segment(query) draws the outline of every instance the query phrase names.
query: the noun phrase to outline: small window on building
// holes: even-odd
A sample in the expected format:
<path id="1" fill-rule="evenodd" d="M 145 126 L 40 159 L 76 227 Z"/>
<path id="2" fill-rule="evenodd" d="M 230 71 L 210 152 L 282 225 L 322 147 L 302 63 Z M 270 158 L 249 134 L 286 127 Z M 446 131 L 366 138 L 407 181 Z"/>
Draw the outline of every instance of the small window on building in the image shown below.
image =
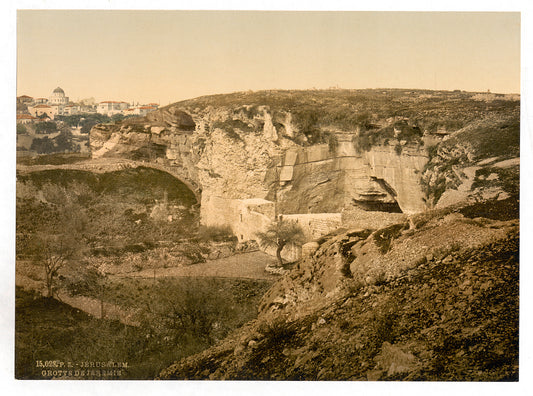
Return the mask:
<path id="1" fill-rule="evenodd" d="M 242 240 L 243 240 L 243 236 L 242 233 L 240 237 L 241 239 Z"/>
<path id="2" fill-rule="evenodd" d="M 240 215 L 240 222 L 242 222 L 243 221 L 242 212 Z"/>

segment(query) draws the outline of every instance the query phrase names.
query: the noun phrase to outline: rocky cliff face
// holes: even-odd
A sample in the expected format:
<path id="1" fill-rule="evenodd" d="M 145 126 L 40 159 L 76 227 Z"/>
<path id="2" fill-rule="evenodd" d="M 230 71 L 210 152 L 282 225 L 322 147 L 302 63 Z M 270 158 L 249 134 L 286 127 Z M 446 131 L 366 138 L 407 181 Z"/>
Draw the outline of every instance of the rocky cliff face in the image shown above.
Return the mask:
<path id="1" fill-rule="evenodd" d="M 98 125 L 92 129 L 90 139 L 93 158 L 126 158 L 171 167 L 185 180 L 198 186 L 202 193 L 202 199 L 206 204 L 212 196 L 235 199 L 262 198 L 277 202 L 279 213 L 307 213 L 338 212 L 355 207 L 366 210 L 414 213 L 424 209 L 419 175 L 428 159 L 423 144 L 407 144 L 400 154 L 392 143 L 377 146 L 365 151 L 357 149 L 357 132 L 321 131 L 329 139 L 329 143 L 309 144 L 300 127 L 292 121 L 291 112 L 274 113 L 266 106 L 255 108 L 253 112 L 235 108 L 207 109 L 189 114 L 174 106 L 150 114 L 146 119 L 129 120 L 113 125 Z"/>
<path id="2" fill-rule="evenodd" d="M 113 125 L 98 125 L 91 131 L 90 142 L 93 157 L 125 157 L 173 168 L 173 173 L 200 189 L 204 200 L 203 211 L 208 210 L 211 197 L 230 199 L 260 198 L 276 202 L 280 214 L 339 212 L 352 210 L 417 213 L 437 205 L 443 207 L 463 201 L 506 198 L 514 194 L 518 182 L 517 173 L 519 150 L 519 100 L 480 102 L 470 93 L 391 90 L 331 91 L 267 91 L 209 96 L 172 104 L 140 119 L 130 119 Z"/>

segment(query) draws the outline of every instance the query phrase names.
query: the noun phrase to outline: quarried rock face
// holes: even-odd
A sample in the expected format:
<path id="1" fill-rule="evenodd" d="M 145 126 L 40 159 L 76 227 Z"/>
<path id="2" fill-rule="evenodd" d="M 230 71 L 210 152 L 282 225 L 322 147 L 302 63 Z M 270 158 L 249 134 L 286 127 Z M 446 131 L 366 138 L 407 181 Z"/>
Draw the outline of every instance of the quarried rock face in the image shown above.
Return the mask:
<path id="1" fill-rule="evenodd" d="M 365 156 L 370 169 L 371 178 L 379 182 L 381 187 L 386 190 L 391 190 L 403 213 L 411 214 L 423 211 L 425 208 L 424 198 L 420 185 L 420 174 L 428 160 L 427 153 L 419 148 L 405 147 L 399 155 L 392 146 L 373 147 Z"/>
<path id="2" fill-rule="evenodd" d="M 422 145 L 406 145 L 400 154 L 392 145 L 376 146 L 367 151 L 357 149 L 357 132 L 326 131 L 336 144 L 321 143 L 310 145 L 289 113 L 272 115 L 267 105 L 257 109 L 209 108 L 188 113 L 176 106 L 171 106 L 149 114 L 146 118 L 126 120 L 121 123 L 98 125 L 92 129 L 90 139 L 93 158 L 125 158 L 141 162 L 147 166 L 155 165 L 176 170 L 172 172 L 198 188 L 202 196 L 202 218 L 225 217 L 224 211 L 232 205 L 213 206 L 214 199 L 227 200 L 265 199 L 274 203 L 276 214 L 338 213 L 355 208 L 370 211 L 413 213 L 425 209 L 418 176 L 428 158 Z"/>
<path id="3" fill-rule="evenodd" d="M 288 150 L 283 156 L 282 163 L 278 170 L 280 185 L 277 195 L 281 213 L 338 212 L 354 206 L 364 210 L 377 211 L 413 213 L 423 211 L 425 207 L 419 181 L 419 175 L 427 161 L 427 156 L 422 147 L 408 147 L 399 155 L 392 146 L 381 146 L 362 153 L 358 152 L 352 142 L 344 142 L 333 151 L 325 144 Z"/>

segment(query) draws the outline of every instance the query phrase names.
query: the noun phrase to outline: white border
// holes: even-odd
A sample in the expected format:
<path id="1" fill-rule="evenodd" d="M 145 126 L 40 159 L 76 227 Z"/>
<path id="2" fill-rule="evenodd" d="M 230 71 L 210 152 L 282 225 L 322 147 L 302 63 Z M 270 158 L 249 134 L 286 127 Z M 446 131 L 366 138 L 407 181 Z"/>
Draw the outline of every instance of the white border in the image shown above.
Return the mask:
<path id="1" fill-rule="evenodd" d="M 533 146 L 531 135 L 532 120 L 530 91 L 531 87 L 530 67 L 533 50 L 531 31 L 533 24 L 531 4 L 527 0 L 443 1 L 339 1 L 297 1 L 293 0 L 253 1 L 168 1 L 159 0 L 145 1 L 95 0 L 91 1 L 29 0 L 15 1 L 2 2 L 1 22 L 2 36 L 1 44 L 2 90 L 0 106 L 0 122 L 3 127 L 0 133 L 0 158 L 2 181 L 0 243 L 0 299 L 5 307 L 0 313 L 0 350 L 1 354 L 0 375 L 2 390 L 7 394 L 59 395 L 86 394 L 140 394 L 146 392 L 162 395 L 220 395 L 251 394 L 255 396 L 265 395 L 324 394 L 365 394 L 394 395 L 430 393 L 434 395 L 469 395 L 478 393 L 486 396 L 507 394 L 518 395 L 526 394 L 533 388 L 530 378 L 532 364 L 530 303 L 531 299 L 530 285 L 531 273 L 529 266 L 532 211 L 528 208 L 531 197 L 531 190 L 527 185 L 531 164 L 531 153 Z M 295 382 L 222 382 L 204 381 L 200 382 L 90 381 L 15 381 L 13 360 L 14 314 L 14 229 L 15 151 L 16 43 L 16 9 L 192 9 L 199 10 L 230 9 L 271 10 L 340 10 L 383 11 L 522 11 L 521 117 L 522 127 L 521 156 L 521 319 L 520 338 L 521 346 L 519 383 L 397 383 Z"/>

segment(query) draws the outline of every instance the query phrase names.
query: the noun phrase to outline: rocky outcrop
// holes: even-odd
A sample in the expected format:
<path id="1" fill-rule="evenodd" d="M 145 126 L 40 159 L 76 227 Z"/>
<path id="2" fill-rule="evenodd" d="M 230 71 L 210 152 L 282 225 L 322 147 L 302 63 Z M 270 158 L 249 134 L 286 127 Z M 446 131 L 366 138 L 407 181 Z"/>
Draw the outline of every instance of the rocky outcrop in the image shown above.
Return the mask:
<path id="1" fill-rule="evenodd" d="M 350 380 L 435 380 L 476 381 L 517 380 L 518 370 L 518 220 L 504 222 L 485 219 L 472 220 L 456 214 L 416 220 L 419 228 L 410 231 L 401 225 L 378 231 L 353 230 L 323 241 L 317 246 L 306 246 L 306 255 L 295 268 L 274 285 L 263 298 L 258 318 L 237 331 L 218 345 L 169 367 L 160 374 L 162 379 Z"/>
<path id="2" fill-rule="evenodd" d="M 171 107 L 150 114 L 148 118 L 111 125 L 99 125 L 93 128 L 90 139 L 93 158 L 117 157 L 172 167 L 187 181 L 199 186 L 202 192 L 202 202 L 207 203 L 213 197 L 228 199 L 262 198 L 277 202 L 279 213 L 338 213 L 353 206 L 365 210 L 417 212 L 424 208 L 417 175 L 423 168 L 427 156 L 422 146 L 409 146 L 401 153 L 397 153 L 392 145 L 380 146 L 367 151 L 358 150 L 354 141 L 357 137 L 347 132 L 328 132 L 330 137 L 339 141 L 336 146 L 325 144 L 304 145 L 297 143 L 298 126 L 293 124 L 289 113 L 282 119 L 286 124 L 275 122 L 267 107 L 250 118 L 243 113 L 236 114 L 224 109 L 189 115 L 181 110 Z M 194 122 L 195 130 L 190 129 Z"/>
<path id="3" fill-rule="evenodd" d="M 423 147 L 417 146 L 408 147 L 399 155 L 392 145 L 374 147 L 365 152 L 358 152 L 351 139 L 342 141 L 333 151 L 326 144 L 289 150 L 284 154 L 279 172 L 280 188 L 277 196 L 282 213 L 337 212 L 355 207 L 367 210 L 412 213 L 423 211 L 425 207 L 420 186 L 419 174 L 427 161 L 427 155 Z M 337 139 L 347 139 L 346 134 L 338 133 Z"/>
<path id="4" fill-rule="evenodd" d="M 496 118 L 492 117 L 474 122 L 458 131 L 438 145 L 433 145 L 429 151 L 429 160 L 420 176 L 427 206 L 446 207 L 462 202 L 483 202 L 489 200 L 505 200 L 509 198 L 517 199 L 519 192 L 519 176 L 520 152 L 519 148 L 520 124 L 517 116 L 508 115 L 504 117 Z"/>
<path id="5" fill-rule="evenodd" d="M 202 222 L 231 217 L 226 211 L 237 205 L 230 200 L 264 199 L 273 203 L 277 214 L 340 213 L 345 217 L 359 217 L 350 223 L 364 226 L 365 213 L 376 213 L 375 219 L 388 213 L 412 215 L 434 207 L 444 207 L 465 201 L 481 201 L 492 198 L 505 199 L 516 194 L 518 183 L 518 164 L 503 168 L 490 165 L 517 157 L 519 126 L 515 103 L 487 107 L 488 116 L 480 120 L 475 118 L 451 122 L 448 117 L 459 117 L 473 101 L 461 94 L 442 94 L 442 104 L 428 113 L 411 117 L 397 115 L 393 104 L 381 108 L 379 115 L 362 114 L 357 116 L 334 105 L 344 95 L 348 95 L 346 100 L 354 100 L 349 93 L 315 93 L 267 92 L 260 94 L 241 93 L 200 98 L 171 105 L 154 112 L 141 119 L 129 119 L 117 124 L 96 125 L 91 132 L 90 140 L 93 158 L 127 158 L 148 165 L 163 167 L 192 186 L 201 198 Z M 446 95 L 459 95 L 461 106 L 445 101 Z M 435 116 L 449 121 L 433 125 Z M 393 215 L 380 221 L 381 225 L 390 224 Z M 426 104 L 418 98 L 423 104 L 414 104 L 411 113 Z M 380 99 L 374 98 L 376 106 L 384 106 Z M 481 164 L 491 158 L 493 163 Z"/>

